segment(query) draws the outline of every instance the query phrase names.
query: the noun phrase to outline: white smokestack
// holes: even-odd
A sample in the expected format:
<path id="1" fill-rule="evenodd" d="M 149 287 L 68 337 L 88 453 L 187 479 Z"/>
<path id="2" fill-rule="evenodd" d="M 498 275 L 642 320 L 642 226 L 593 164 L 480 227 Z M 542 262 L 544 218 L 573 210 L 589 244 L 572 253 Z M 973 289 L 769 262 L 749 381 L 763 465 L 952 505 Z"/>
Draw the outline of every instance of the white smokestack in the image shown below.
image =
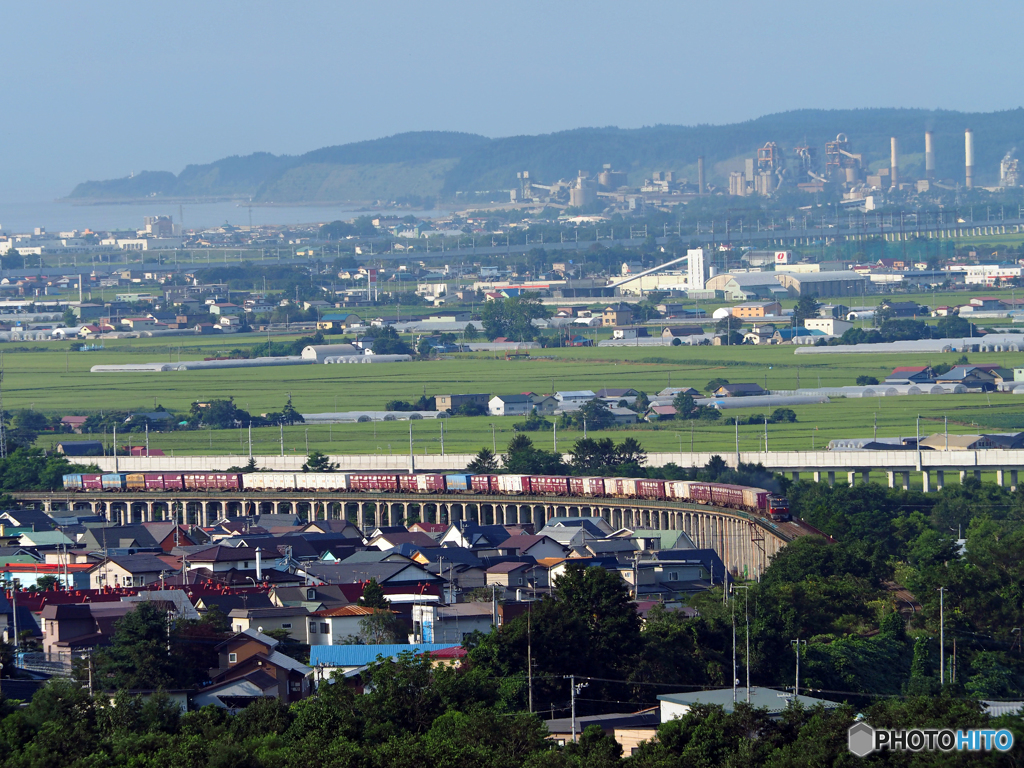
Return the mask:
<path id="1" fill-rule="evenodd" d="M 933 142 L 933 133 L 930 131 L 926 131 L 925 136 L 925 175 L 926 179 L 935 179 L 935 158 Z"/>
<path id="2" fill-rule="evenodd" d="M 970 128 L 965 131 L 965 148 L 966 186 L 968 189 L 973 188 L 974 162 L 974 147 L 973 132 Z"/>
<path id="3" fill-rule="evenodd" d="M 891 167 L 890 171 L 891 185 L 891 189 L 898 189 L 898 164 L 899 160 L 898 149 L 898 141 L 896 137 L 891 137 Z"/>

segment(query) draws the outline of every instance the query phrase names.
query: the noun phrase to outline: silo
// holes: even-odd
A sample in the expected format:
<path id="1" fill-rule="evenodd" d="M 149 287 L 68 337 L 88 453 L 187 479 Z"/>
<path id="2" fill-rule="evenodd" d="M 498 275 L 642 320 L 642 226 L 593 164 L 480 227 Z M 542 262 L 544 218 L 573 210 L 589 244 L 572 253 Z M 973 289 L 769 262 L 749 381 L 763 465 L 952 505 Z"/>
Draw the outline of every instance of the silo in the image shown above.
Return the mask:
<path id="1" fill-rule="evenodd" d="M 891 165 L 890 169 L 891 187 L 893 189 L 898 189 L 899 183 L 898 174 L 899 176 L 898 164 L 899 160 L 898 147 L 898 141 L 896 137 L 891 137 Z"/>
<path id="2" fill-rule="evenodd" d="M 974 147 L 973 132 L 970 128 L 965 131 L 965 158 L 966 180 L 966 187 L 969 189 L 973 188 L 974 162 Z"/>
<path id="3" fill-rule="evenodd" d="M 935 178 L 935 158 L 933 140 L 933 135 L 932 131 L 926 131 L 925 136 L 925 178 L 930 180 Z"/>

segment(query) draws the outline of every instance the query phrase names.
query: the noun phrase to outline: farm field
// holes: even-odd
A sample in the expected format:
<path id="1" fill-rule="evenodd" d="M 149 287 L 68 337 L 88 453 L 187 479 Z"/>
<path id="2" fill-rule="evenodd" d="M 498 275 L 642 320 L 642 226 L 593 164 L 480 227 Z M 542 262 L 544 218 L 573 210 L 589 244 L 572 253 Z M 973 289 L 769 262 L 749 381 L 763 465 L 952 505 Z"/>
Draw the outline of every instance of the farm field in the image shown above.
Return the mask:
<path id="1" fill-rule="evenodd" d="M 253 414 L 279 411 L 289 397 L 301 413 L 383 409 L 387 400 L 414 400 L 424 394 L 484 392 L 495 394 L 627 386 L 653 394 L 668 386 L 692 386 L 700 390 L 713 378 L 755 383 L 775 389 L 853 384 L 860 374 L 882 379 L 895 365 L 956 363 L 960 354 L 896 356 L 884 353 L 813 357 L 795 355 L 792 347 L 737 347 L 577 348 L 536 351 L 546 359 L 509 361 L 480 353 L 439 360 L 395 364 L 308 366 L 157 373 L 89 373 L 92 364 L 177 360 L 177 345 L 153 339 L 109 341 L 105 350 L 93 352 L 4 352 L 3 406 L 8 410 L 34 409 L 50 415 L 86 415 L 101 411 L 150 410 L 156 405 L 185 414 L 193 401 L 228 397 Z M 1024 429 L 1024 398 L 1005 393 L 833 400 L 827 404 L 793 406 L 798 422 L 768 426 L 769 450 L 818 449 L 834 438 L 871 437 L 877 417 L 878 437 L 913 435 L 918 414 L 922 416 L 922 435 L 943 431 L 943 419 L 948 416 L 950 433 Z M 307 448 L 328 453 L 408 453 L 408 421 L 285 427 L 285 453 L 304 454 Z M 724 420 L 771 412 L 762 407 L 727 411 L 721 422 L 672 422 L 602 431 L 600 435 L 619 440 L 632 435 L 650 452 L 689 450 L 691 439 L 695 450 L 734 451 L 736 430 Z M 458 417 L 445 421 L 445 451 L 451 453 L 474 452 L 493 443 L 500 450 L 513 435 L 514 418 Z M 150 433 L 150 446 L 174 454 L 248 454 L 247 432 L 202 430 L 197 432 Z M 181 360 L 203 358 L 260 341 L 259 337 L 182 340 Z M 430 420 L 413 422 L 415 452 L 440 453 L 440 422 Z M 254 454 L 280 454 L 279 428 L 253 429 Z M 763 450 L 764 427 L 740 426 L 741 450 Z M 1020 355 L 1009 353 L 970 354 L 970 362 L 1020 366 Z M 48 449 L 59 439 L 91 439 L 91 435 L 69 436 L 43 434 L 37 444 Z M 559 431 L 559 448 L 566 451 L 581 433 L 567 430 Z M 553 448 L 551 432 L 531 433 L 538 445 Z M 132 444 L 139 445 L 144 436 L 131 434 Z M 119 445 L 126 446 L 130 435 L 119 436 Z"/>

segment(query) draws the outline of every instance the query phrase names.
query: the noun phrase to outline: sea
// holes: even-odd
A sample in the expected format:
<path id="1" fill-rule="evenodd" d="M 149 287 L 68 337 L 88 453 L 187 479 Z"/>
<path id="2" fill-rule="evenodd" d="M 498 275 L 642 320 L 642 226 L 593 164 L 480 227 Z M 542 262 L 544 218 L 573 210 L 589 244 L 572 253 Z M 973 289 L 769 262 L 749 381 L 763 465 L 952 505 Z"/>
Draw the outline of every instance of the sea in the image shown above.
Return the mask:
<path id="1" fill-rule="evenodd" d="M 413 214 L 420 218 L 432 218 L 445 215 L 449 211 L 372 208 L 349 204 L 321 205 L 251 205 L 237 201 L 190 202 L 148 201 L 88 204 L 63 200 L 45 202 L 0 202 L 0 231 L 6 234 L 33 232 L 35 228 L 43 228 L 50 233 L 88 229 L 99 231 L 138 229 L 143 226 L 145 216 L 171 215 L 175 224 L 183 224 L 186 230 L 207 228 L 229 224 L 235 226 L 290 226 L 352 219 L 364 214 Z"/>

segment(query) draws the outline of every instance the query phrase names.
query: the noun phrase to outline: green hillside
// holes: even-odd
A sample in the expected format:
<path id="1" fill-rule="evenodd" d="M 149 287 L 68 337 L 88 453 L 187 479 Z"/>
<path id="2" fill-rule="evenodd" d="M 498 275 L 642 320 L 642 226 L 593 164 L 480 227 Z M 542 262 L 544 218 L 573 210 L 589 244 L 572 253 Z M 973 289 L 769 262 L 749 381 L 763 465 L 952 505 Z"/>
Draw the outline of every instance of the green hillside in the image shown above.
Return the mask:
<path id="1" fill-rule="evenodd" d="M 408 195 L 453 197 L 456 192 L 513 188 L 517 171 L 528 170 L 540 184 L 575 176 L 578 170 L 597 172 L 605 162 L 627 172 L 635 185 L 656 170 L 671 170 L 686 178 L 695 176 L 697 155 L 705 155 L 710 181 L 722 184 L 741 158 L 752 156 L 757 148 L 772 140 L 787 149 L 805 142 L 823 152 L 824 144 L 841 132 L 847 134 L 855 152 L 863 153 L 869 166 L 887 165 L 891 135 L 900 139 L 903 172 L 912 177 L 922 175 L 924 130 L 934 130 L 938 176 L 959 179 L 963 173 L 965 127 L 975 130 L 976 178 L 981 185 L 997 182 L 999 161 L 1008 150 L 1024 145 L 1024 108 L 988 114 L 910 109 L 863 109 L 859 110 L 801 110 L 775 114 L 732 125 L 656 126 L 637 129 L 583 128 L 550 134 L 492 139 L 458 132 L 411 132 L 375 140 L 323 148 L 298 156 L 276 156 L 266 153 L 230 157 L 205 165 L 189 165 L 177 177 L 168 172 L 145 172 L 121 179 L 80 183 L 71 193 L 72 198 L 109 198 L 243 196 L 266 202 L 322 202 L 340 200 L 392 199 Z"/>

